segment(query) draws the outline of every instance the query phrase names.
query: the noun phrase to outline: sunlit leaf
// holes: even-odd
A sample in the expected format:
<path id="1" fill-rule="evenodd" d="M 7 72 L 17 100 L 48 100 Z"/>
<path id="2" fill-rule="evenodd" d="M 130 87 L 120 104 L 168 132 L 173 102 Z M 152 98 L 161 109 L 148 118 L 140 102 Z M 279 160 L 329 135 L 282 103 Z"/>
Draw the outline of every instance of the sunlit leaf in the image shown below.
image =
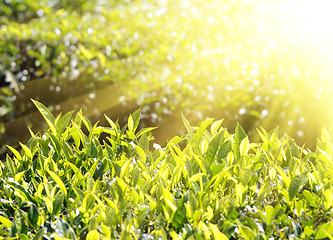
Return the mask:
<path id="1" fill-rule="evenodd" d="M 14 178 L 14 181 L 19 182 L 21 181 L 26 172 L 27 171 L 24 171 L 17 173 Z"/>
<path id="2" fill-rule="evenodd" d="M 27 200 L 31 202 L 35 202 L 32 195 L 21 185 L 18 183 L 9 179 L 9 180 L 5 182 L 14 189 L 22 194 L 25 198 L 25 200 Z M 6 180 L 0 179 L 4 181 Z"/>
<path id="3" fill-rule="evenodd" d="M 211 134 L 214 134 L 219 128 L 223 122 L 223 119 L 216 121 L 212 124 L 211 129 Z"/>
<path id="4" fill-rule="evenodd" d="M 250 148 L 250 143 L 248 138 L 247 136 L 241 141 L 240 148 L 240 152 L 241 156 L 243 156 L 247 154 Z"/>
<path id="5" fill-rule="evenodd" d="M 146 154 L 149 150 L 149 140 L 146 134 L 144 133 L 140 138 L 139 142 L 140 146 Z"/>
<path id="6" fill-rule="evenodd" d="M 322 130 L 322 139 L 323 141 L 327 141 L 327 142 L 331 143 L 331 139 L 330 135 L 325 127 L 323 127 Z"/>
<path id="7" fill-rule="evenodd" d="M 137 139 L 138 138 L 145 133 L 147 133 L 151 131 L 152 131 L 158 127 L 149 127 L 147 128 L 141 129 L 136 135 Z"/>
<path id="8" fill-rule="evenodd" d="M 199 129 L 195 132 L 194 136 L 194 140 L 196 144 L 198 144 L 203 133 L 206 129 L 213 121 L 213 119 L 208 119 L 201 123 Z"/>
<path id="9" fill-rule="evenodd" d="M 59 134 L 63 133 L 63 132 L 68 125 L 72 116 L 72 115 L 74 111 L 72 111 L 67 113 L 62 117 L 55 123 L 56 129 Z"/>
<path id="10" fill-rule="evenodd" d="M 115 131 L 117 131 L 118 130 L 116 125 L 108 116 L 104 115 L 104 116 L 110 125 L 113 129 Z"/>
<path id="11" fill-rule="evenodd" d="M 265 185 L 260 188 L 257 194 L 257 197 L 256 202 L 259 204 L 263 201 L 266 196 L 267 196 L 269 188 L 269 184 L 266 183 Z"/>
<path id="12" fill-rule="evenodd" d="M 184 124 L 186 128 L 188 133 L 191 134 L 192 134 L 192 130 L 190 125 L 188 121 L 184 116 L 185 115 L 181 114 L 182 119 Z"/>
<path id="13" fill-rule="evenodd" d="M 45 106 L 41 103 L 32 99 L 31 99 L 32 101 L 40 112 L 46 121 L 50 128 L 53 134 L 56 135 L 55 120 L 53 116 L 46 106 Z"/>
<path id="14" fill-rule="evenodd" d="M 247 240 L 253 240 L 255 239 L 255 235 L 253 231 L 251 230 L 252 229 L 246 226 L 242 225 L 240 226 L 239 227 L 239 232 L 241 237 Z"/>
<path id="15" fill-rule="evenodd" d="M 141 113 L 141 108 L 139 108 L 139 109 L 135 111 L 132 115 L 133 123 L 133 131 L 134 133 L 139 125 Z"/>
<path id="16" fill-rule="evenodd" d="M 10 220 L 0 215 L 0 222 L 7 228 L 11 228 L 13 224 Z"/>
<path id="17" fill-rule="evenodd" d="M 234 138 L 237 146 L 241 146 L 240 145 L 243 139 L 247 137 L 247 136 L 244 130 L 240 125 L 238 122 L 235 130 L 235 136 Z"/>
<path id="18" fill-rule="evenodd" d="M 92 125 L 90 121 L 84 116 L 83 116 L 81 112 L 78 112 L 77 115 L 81 120 L 84 124 L 89 132 L 89 134 L 92 130 Z"/>
<path id="19" fill-rule="evenodd" d="M 8 154 L 6 157 L 6 163 L 7 167 L 9 170 L 13 178 L 16 174 L 16 172 L 17 170 L 15 165 L 11 158 L 10 158 Z"/>
<path id="20" fill-rule="evenodd" d="M 333 235 L 333 221 L 326 223 L 320 225 L 317 229 L 315 233 L 315 238 L 318 239 L 324 239 L 330 235 Z"/>
<path id="21" fill-rule="evenodd" d="M 219 162 L 221 159 L 225 159 L 230 151 L 231 151 L 232 147 L 231 149 L 231 143 L 228 139 L 228 141 L 224 142 L 221 146 L 218 152 L 217 159 Z"/>
<path id="22" fill-rule="evenodd" d="M 76 239 L 76 236 L 73 230 L 68 224 L 65 220 L 57 218 L 55 233 L 61 237 L 64 238 Z"/>
<path id="23" fill-rule="evenodd" d="M 134 128 L 134 123 L 132 115 L 130 113 L 128 120 L 128 130 L 131 132 L 133 132 Z"/>
<path id="24" fill-rule="evenodd" d="M 96 230 L 93 230 L 89 231 L 89 232 L 86 237 L 86 240 L 98 240 L 100 239 L 100 235 L 98 231 Z"/>
<path id="25" fill-rule="evenodd" d="M 25 145 L 20 142 L 20 144 L 25 153 L 25 154 L 29 159 L 33 159 L 31 158 L 33 157 L 30 149 Z"/>
<path id="26" fill-rule="evenodd" d="M 226 235 L 219 231 L 218 227 L 215 224 L 209 223 L 209 227 L 210 227 L 213 233 L 214 238 L 217 239 L 223 240 L 227 240 L 229 239 Z"/>
<path id="27" fill-rule="evenodd" d="M 18 160 L 22 160 L 22 158 L 20 154 L 17 150 L 12 147 L 7 145 L 8 148 L 12 151 L 14 155 Z"/>
<path id="28" fill-rule="evenodd" d="M 63 182 L 57 175 L 58 174 L 56 174 L 50 170 L 48 170 L 48 172 L 49 174 L 59 187 L 62 192 L 65 196 L 66 198 L 67 194 L 67 191 L 65 186 Z"/>

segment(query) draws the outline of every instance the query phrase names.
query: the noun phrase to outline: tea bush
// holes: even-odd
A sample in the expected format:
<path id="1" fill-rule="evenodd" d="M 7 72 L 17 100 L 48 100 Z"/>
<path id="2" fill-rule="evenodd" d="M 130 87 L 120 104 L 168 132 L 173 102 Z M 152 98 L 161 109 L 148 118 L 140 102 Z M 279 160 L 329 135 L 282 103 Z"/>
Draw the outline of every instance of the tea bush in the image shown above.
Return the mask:
<path id="1" fill-rule="evenodd" d="M 172 138 L 164 149 L 155 145 L 152 152 L 153 138 L 150 133 L 153 128 L 136 131 L 140 120 L 140 109 L 129 116 L 127 124 L 123 128 L 105 116 L 111 127 L 100 127 L 97 123 L 93 125 L 79 112 L 72 118 L 73 112 L 54 118 L 47 108 L 39 102 L 33 101 L 50 127 L 43 134 L 36 134 L 31 131 L 31 139 L 25 144 L 21 143 L 22 151 L 7 146 L 13 152 L 0 162 L 0 239 L 184 239 L 263 239 L 280 238 L 313 239 L 333 239 L 332 201 L 333 197 L 332 180 L 333 169 L 332 156 L 332 141 L 324 128 L 315 153 L 300 147 L 286 135 L 279 137 L 278 127 L 269 132 L 262 129 L 258 130 L 262 143 L 252 143 L 240 125 L 236 127 L 234 135 L 221 126 L 223 121 L 205 120 L 199 127 L 192 127 L 184 117 L 183 120 L 188 134 Z"/>

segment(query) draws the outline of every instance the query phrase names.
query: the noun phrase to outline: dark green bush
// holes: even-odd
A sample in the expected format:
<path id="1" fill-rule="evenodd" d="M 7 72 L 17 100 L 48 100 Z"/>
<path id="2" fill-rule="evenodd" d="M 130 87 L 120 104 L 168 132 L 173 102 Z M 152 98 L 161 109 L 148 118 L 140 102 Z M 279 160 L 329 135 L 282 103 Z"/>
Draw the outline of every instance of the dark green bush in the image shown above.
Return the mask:
<path id="1" fill-rule="evenodd" d="M 127 125 L 122 128 L 107 117 L 110 127 L 93 126 L 79 111 L 74 118 L 71 112 L 54 118 L 46 107 L 35 101 L 37 107 L 49 125 L 49 129 L 41 134 L 31 133 L 32 137 L 20 152 L 8 146 L 13 156 L 7 156 L 0 164 L 0 238 L 25 239 L 155 239 L 262 239 L 274 238 L 319 239 L 333 238 L 332 203 L 333 196 L 332 185 L 333 168 L 332 157 L 332 145 L 330 137 L 324 128 L 315 153 L 300 147 L 285 134 L 281 139 L 277 128 L 269 132 L 262 129 L 258 130 L 262 143 L 251 143 L 239 124 L 232 135 L 222 125 L 222 121 L 205 120 L 199 127 L 193 127 L 183 118 L 188 134 L 172 138 L 164 149 L 154 145 L 155 150 L 151 151 L 153 138 L 149 133 L 153 128 L 136 131 L 140 117 L 140 109 L 129 116 Z"/>

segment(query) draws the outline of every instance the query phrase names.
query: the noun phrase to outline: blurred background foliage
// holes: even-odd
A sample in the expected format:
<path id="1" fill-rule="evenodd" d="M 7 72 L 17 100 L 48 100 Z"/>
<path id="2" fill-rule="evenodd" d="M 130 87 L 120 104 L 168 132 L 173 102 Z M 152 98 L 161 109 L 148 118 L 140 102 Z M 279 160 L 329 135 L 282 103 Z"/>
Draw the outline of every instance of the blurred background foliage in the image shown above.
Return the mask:
<path id="1" fill-rule="evenodd" d="M 310 5 L 310 1 L 289 1 L 232 0 L 228 1 L 206 0 L 142 0 L 63 0 L 5 0 L 0 3 L 0 146 L 6 143 L 12 144 L 28 136 L 28 125 L 35 131 L 41 127 L 30 98 L 41 101 L 55 112 L 84 108 L 92 120 L 99 120 L 104 113 L 111 114 L 113 118 L 127 119 L 128 114 L 138 107 L 142 107 L 143 119 L 141 127 L 155 125 L 160 126 L 156 133 L 157 141 L 162 145 L 172 136 L 182 131 L 180 113 L 184 113 L 192 124 L 208 117 L 224 118 L 227 127 L 233 130 L 238 120 L 254 141 L 258 136 L 255 129 L 262 125 L 265 129 L 271 129 L 279 125 L 282 131 L 295 138 L 299 144 L 306 143 L 306 147 L 313 148 L 323 125 L 332 131 L 332 61 L 331 30 L 325 27 L 330 21 L 325 4 Z"/>

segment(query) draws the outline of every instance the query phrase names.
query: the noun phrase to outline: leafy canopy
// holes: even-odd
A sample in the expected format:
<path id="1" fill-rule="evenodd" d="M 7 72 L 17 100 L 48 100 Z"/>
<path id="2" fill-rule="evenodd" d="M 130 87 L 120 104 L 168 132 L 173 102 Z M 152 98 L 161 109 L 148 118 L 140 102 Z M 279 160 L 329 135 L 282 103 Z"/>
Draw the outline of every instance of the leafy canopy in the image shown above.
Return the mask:
<path id="1" fill-rule="evenodd" d="M 222 125 L 222 121 L 205 120 L 200 126 L 193 126 L 184 118 L 188 134 L 170 139 L 166 147 L 151 150 L 152 137 L 150 133 L 152 128 L 136 131 L 140 117 L 140 109 L 129 116 L 127 124 L 122 128 L 105 115 L 110 127 L 94 126 L 80 111 L 73 117 L 73 112 L 54 117 L 43 104 L 33 101 L 50 127 L 42 135 L 31 132 L 31 139 L 19 151 L 9 146 L 13 156 L 8 155 L 0 164 L 0 239 L 155 239 L 159 237 L 163 239 L 222 239 L 239 238 L 250 239 L 291 238 L 314 239 L 333 238 L 332 207 L 333 192 L 332 187 L 333 166 L 332 159 L 332 143 L 325 129 L 314 153 L 300 147 L 286 135 L 279 139 L 278 128 L 268 132 L 263 129 L 258 130 L 262 143 L 251 143 L 239 123 L 232 135 Z"/>

